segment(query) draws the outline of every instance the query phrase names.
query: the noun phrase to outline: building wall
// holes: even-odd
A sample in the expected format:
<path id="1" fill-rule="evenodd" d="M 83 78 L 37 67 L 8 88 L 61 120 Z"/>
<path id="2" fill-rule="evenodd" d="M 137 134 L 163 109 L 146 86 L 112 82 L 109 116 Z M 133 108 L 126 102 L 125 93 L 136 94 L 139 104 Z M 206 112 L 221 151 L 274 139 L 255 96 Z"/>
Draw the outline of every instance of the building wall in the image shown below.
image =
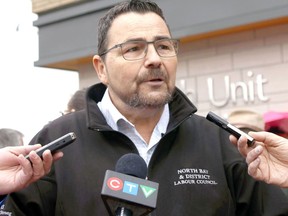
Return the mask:
<path id="1" fill-rule="evenodd" d="M 81 2 L 88 1 L 86 0 L 32 0 L 32 12 L 35 13 L 39 14 L 47 12 L 52 10 L 61 8 L 66 7 L 72 4 L 75 4 Z"/>
<path id="2" fill-rule="evenodd" d="M 33 13 L 38 13 L 40 14 L 45 12 L 50 11 L 57 8 L 62 8 L 60 7 L 66 6 L 80 2 L 86 1 L 84 0 L 32 0 L 32 9 Z"/>
<path id="3" fill-rule="evenodd" d="M 271 27 L 241 32 L 223 36 L 191 42 L 182 46 L 182 50 L 179 56 L 179 64 L 177 78 L 177 86 L 184 91 L 199 109 L 199 114 L 205 115 L 209 110 L 213 110 L 224 116 L 228 115 L 233 109 L 251 109 L 263 113 L 269 110 L 282 111 L 288 111 L 288 24 L 284 24 Z M 248 97 L 245 99 L 240 87 L 236 89 L 236 98 L 233 102 L 231 94 L 233 86 L 240 86 L 240 85 L 247 89 L 247 93 Z M 214 103 L 211 103 L 211 97 L 209 98 L 208 78 L 213 81 L 213 95 Z M 229 76 L 229 91 L 225 84 L 225 77 Z"/>
<path id="4" fill-rule="evenodd" d="M 100 82 L 100 81 L 97 76 L 96 72 L 93 67 L 92 61 L 92 57 L 91 59 L 91 63 L 87 64 L 84 64 L 80 65 L 79 70 L 79 88 L 81 89 L 92 85 L 96 83 Z"/>
<path id="5" fill-rule="evenodd" d="M 184 91 L 198 108 L 198 114 L 205 115 L 210 111 L 214 111 L 224 117 L 228 115 L 233 109 L 251 109 L 263 113 L 270 110 L 279 111 L 288 111 L 288 23 L 269 27 L 241 32 L 184 43 L 180 44 L 179 63 L 177 74 L 177 86 Z M 93 68 L 91 59 L 91 63 L 81 66 L 80 75 L 80 87 L 86 87 L 98 81 L 96 73 Z M 209 79 L 213 81 L 213 86 L 212 90 L 214 103 L 209 96 L 209 88 L 207 82 Z M 237 88 L 236 92 L 235 101 L 231 94 L 233 86 L 243 86 Z M 229 80 L 228 88 L 225 85 L 225 75 Z M 242 87 L 247 88 L 247 95 L 242 93 Z M 244 97 L 246 95 L 246 102 Z"/>

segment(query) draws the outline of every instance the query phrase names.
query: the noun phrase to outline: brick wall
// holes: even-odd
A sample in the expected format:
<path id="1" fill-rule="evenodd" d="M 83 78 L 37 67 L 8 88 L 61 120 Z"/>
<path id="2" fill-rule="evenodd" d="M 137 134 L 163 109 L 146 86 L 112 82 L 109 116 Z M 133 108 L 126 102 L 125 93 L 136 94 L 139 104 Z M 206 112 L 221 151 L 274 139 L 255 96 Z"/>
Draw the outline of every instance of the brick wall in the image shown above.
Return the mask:
<path id="1" fill-rule="evenodd" d="M 198 114 L 205 115 L 211 110 L 225 117 L 234 109 L 251 109 L 263 113 L 270 110 L 279 111 L 288 111 L 288 24 L 285 24 L 237 33 L 200 40 L 190 43 L 182 44 L 180 48 L 179 63 L 177 74 L 177 86 L 185 92 L 198 108 Z M 209 94 L 208 79 L 213 82 L 213 88 L 210 88 L 210 98 Z M 243 93 L 243 89 L 247 89 L 247 93 Z M 235 96 L 232 95 L 235 91 Z M 234 92 L 235 86 L 237 87 Z"/>
<path id="2" fill-rule="evenodd" d="M 33 13 L 37 13 L 35 14 L 46 12 L 52 9 L 59 8 L 57 7 L 62 7 L 68 5 L 83 1 L 86 1 L 84 0 L 32 0 L 32 9 Z"/>

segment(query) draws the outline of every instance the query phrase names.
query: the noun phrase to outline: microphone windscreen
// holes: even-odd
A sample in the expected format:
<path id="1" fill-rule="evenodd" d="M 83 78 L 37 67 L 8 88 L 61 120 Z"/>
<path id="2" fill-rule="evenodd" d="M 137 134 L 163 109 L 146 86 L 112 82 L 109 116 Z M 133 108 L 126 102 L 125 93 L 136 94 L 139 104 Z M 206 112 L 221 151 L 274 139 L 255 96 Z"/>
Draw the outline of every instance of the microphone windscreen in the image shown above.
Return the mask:
<path id="1" fill-rule="evenodd" d="M 147 167 L 146 163 L 143 158 L 138 155 L 138 154 L 133 153 L 129 153 L 124 155 L 117 161 L 115 168 L 115 171 L 124 174 L 129 175 L 140 178 L 145 179 L 147 175 Z"/>

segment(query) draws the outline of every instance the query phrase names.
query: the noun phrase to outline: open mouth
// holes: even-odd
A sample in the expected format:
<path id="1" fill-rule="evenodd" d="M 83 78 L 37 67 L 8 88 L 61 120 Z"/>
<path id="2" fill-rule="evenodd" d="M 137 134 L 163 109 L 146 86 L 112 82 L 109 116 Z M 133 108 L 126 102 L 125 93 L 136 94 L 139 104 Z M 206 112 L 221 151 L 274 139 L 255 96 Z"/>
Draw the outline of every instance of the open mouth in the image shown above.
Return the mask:
<path id="1" fill-rule="evenodd" d="M 164 80 L 160 78 L 157 78 L 149 80 L 151 82 L 157 82 L 162 81 Z"/>

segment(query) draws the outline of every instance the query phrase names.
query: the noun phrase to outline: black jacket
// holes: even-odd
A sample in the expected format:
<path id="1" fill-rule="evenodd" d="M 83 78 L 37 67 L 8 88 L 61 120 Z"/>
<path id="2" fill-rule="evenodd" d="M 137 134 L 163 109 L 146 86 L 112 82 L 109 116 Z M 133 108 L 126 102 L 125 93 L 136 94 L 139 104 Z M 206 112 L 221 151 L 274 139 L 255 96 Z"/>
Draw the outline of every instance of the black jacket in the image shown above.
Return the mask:
<path id="1" fill-rule="evenodd" d="M 286 197 L 278 187 L 255 181 L 248 176 L 246 163 L 237 150 L 229 141 L 227 132 L 215 126 L 204 118 L 193 114 L 197 110 L 187 97 L 177 89 L 173 101 L 169 104 L 170 112 L 170 120 L 167 132 L 159 142 L 151 159 L 148 169 L 148 178 L 152 181 L 159 183 L 159 190 L 157 208 L 151 215 L 163 216 L 222 215 L 220 216 L 231 215 L 253 216 L 264 215 L 270 216 L 277 215 L 288 215 L 288 203 Z M 96 103 L 101 100 L 105 90 L 104 84 L 96 84 L 90 88 L 87 94 L 87 109 L 60 117 L 47 125 L 34 137 L 31 143 L 47 143 L 71 131 L 76 133 L 77 139 L 73 144 L 63 149 L 64 157 L 56 163 L 50 174 L 22 191 L 10 195 L 1 211 L 0 215 L 7 215 L 7 212 L 13 212 L 12 216 L 62 216 L 106 216 L 107 212 L 100 195 L 106 169 L 113 170 L 118 159 L 124 154 L 133 152 L 138 153 L 137 149 L 128 137 L 110 128 L 107 124 Z"/>

